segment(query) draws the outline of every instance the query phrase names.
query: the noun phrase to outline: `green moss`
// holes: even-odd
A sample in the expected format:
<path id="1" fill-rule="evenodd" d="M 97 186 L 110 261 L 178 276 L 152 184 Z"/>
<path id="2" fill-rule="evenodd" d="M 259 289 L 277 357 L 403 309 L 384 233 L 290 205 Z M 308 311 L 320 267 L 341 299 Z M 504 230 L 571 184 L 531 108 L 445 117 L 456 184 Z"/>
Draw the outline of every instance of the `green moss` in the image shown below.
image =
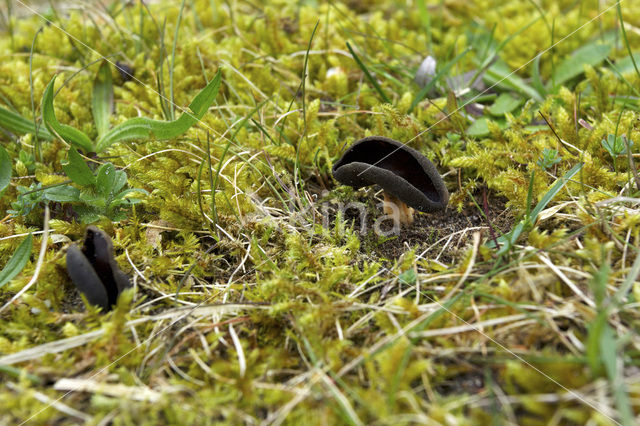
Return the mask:
<path id="1" fill-rule="evenodd" d="M 80 418 L 43 403 L 43 394 L 85 414 L 92 424 L 112 415 L 114 424 L 291 423 L 414 423 L 473 424 L 516 421 L 523 424 L 609 422 L 626 408 L 618 390 L 628 391 L 630 408 L 638 410 L 633 368 L 638 361 L 637 277 L 630 276 L 640 237 L 636 164 L 640 133 L 635 71 L 620 77 L 604 62 L 593 65 L 574 64 L 585 72 L 554 88 L 553 71 L 578 48 L 599 39 L 611 44 L 612 61 L 626 57 L 614 9 L 604 12 L 596 3 L 554 2 L 538 9 L 531 1 L 426 2 L 426 9 L 391 1 L 297 2 L 275 0 L 262 4 L 189 0 L 181 16 L 174 62 L 171 57 L 180 3 L 133 4 L 45 14 L 56 24 L 45 26 L 38 16 L 15 18 L 0 36 L 0 104 L 30 119 L 40 117 L 39 100 L 54 73 L 63 73 L 55 104 L 58 120 L 96 137 L 91 110 L 92 82 L 102 55 L 134 67 L 136 80 L 127 82 L 113 68 L 115 108 L 112 126 L 138 115 L 163 120 L 171 113 L 170 85 L 177 114 L 221 68 L 224 80 L 215 103 L 199 124 L 174 141 L 136 140 L 115 144 L 94 161 L 126 169 L 129 187 L 146 189 L 150 195 L 119 223 L 98 222 L 112 237 L 118 263 L 136 282 L 109 314 L 85 305 L 65 274 L 65 246 L 82 238 L 83 227 L 68 206 L 52 203 L 51 235 L 44 258 L 37 258 L 42 236 L 36 233 L 32 256 L 21 275 L 0 289 L 1 307 L 30 281 L 41 259 L 38 281 L 21 298 L 0 313 L 0 359 L 36 347 L 42 351 L 0 372 L 0 423 L 16 423 L 34 415 L 35 423 L 73 423 Z M 421 151 L 438 166 L 452 195 L 449 211 L 443 216 L 417 214 L 419 225 L 387 239 L 338 209 L 352 201 L 363 202 L 368 215 L 379 217 L 374 191 L 337 186 L 330 169 L 346 145 L 369 134 L 392 137 Z M 475 70 L 493 51 L 521 81 L 489 88 L 478 109 L 465 106 L 477 92 L 453 94 L 444 79 L 409 113 L 418 89 L 412 78 L 426 54 L 436 57 L 439 69 L 467 48 L 473 47 L 444 78 Z M 12 184 L 0 200 L 3 212 L 18 198 L 18 186 L 62 183 L 67 147 L 59 141 L 37 143 L 34 136 L 1 133 L 0 140 L 14 160 Z M 582 161 L 582 170 L 557 195 L 507 254 L 498 258 L 491 242 L 528 214 L 563 174 Z M 8 217 L 0 221 L 0 259 L 8 259 L 27 233 L 42 230 L 42 204 L 24 216 Z M 603 362 L 615 363 L 621 374 L 591 369 L 586 348 L 592 321 L 605 311 L 616 344 L 601 347 Z M 50 385 L 64 377 L 112 387 L 65 393 Z M 631 155 L 612 156 L 601 143 L 611 135 L 624 136 L 633 143 Z M 348 41 L 392 103 L 385 104 L 346 49 Z M 487 113 L 501 92 L 517 98 L 520 106 L 500 116 Z M 604 279 L 605 301 L 596 305 L 591 284 L 603 264 L 612 269 Z M 629 28 L 639 27 L 640 12 L 622 1 L 622 15 Z M 546 89 L 531 96 L 537 73 L 531 59 L 557 42 L 539 61 L 539 76 Z M 556 150 L 561 161 L 545 170 L 538 163 L 545 150 Z M 479 116 L 488 120 L 484 136 L 472 137 L 466 131 Z M 628 279 L 630 295 L 619 305 L 612 296 Z M 66 348 L 45 354 L 45 345 L 58 342 Z M 628 29 L 629 45 L 638 46 L 638 34 Z M 597 404 L 579 402 L 568 389 Z M 31 69 L 28 53 L 37 33 Z"/>

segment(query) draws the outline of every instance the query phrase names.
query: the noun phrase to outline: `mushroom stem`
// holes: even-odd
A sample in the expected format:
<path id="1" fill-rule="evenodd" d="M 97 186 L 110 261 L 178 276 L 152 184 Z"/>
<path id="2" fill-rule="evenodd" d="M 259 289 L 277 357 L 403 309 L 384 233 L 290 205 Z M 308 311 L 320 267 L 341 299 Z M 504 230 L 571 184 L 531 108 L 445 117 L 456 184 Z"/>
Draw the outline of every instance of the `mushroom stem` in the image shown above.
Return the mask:
<path id="1" fill-rule="evenodd" d="M 414 221 L 413 215 L 414 209 L 410 207 L 393 195 L 392 195 L 385 191 L 383 191 L 384 200 L 383 205 L 383 210 L 386 215 L 391 215 L 395 223 L 399 223 L 403 225 L 410 226 Z"/>

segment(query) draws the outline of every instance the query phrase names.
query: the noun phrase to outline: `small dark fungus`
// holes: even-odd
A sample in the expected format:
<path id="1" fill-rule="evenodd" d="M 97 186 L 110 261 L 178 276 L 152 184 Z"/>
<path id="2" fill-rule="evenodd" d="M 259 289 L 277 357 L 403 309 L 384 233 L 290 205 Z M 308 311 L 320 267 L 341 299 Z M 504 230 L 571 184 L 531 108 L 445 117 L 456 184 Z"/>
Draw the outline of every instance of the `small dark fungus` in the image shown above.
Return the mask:
<path id="1" fill-rule="evenodd" d="M 384 196 L 384 212 L 392 217 L 396 221 L 409 226 L 413 221 L 413 209 L 425 212 L 437 212 L 445 209 L 449 199 L 449 194 L 442 178 L 433 163 L 417 151 L 395 140 L 379 136 L 372 136 L 359 140 L 346 150 L 342 157 L 334 165 L 332 171 L 336 180 L 343 184 L 357 188 L 376 184 L 383 188 Z"/>
<path id="2" fill-rule="evenodd" d="M 132 80 L 134 76 L 134 69 L 130 66 L 125 63 L 118 61 L 116 61 L 115 65 L 121 77 L 123 82 L 127 82 Z"/>
<path id="3" fill-rule="evenodd" d="M 118 296 L 122 291 L 131 285 L 128 276 L 121 271 L 113 255 L 113 246 L 110 237 L 103 231 L 94 226 L 88 226 L 86 230 L 83 245 L 81 249 L 73 243 L 68 249 L 66 256 L 67 271 L 72 281 L 90 304 L 100 306 L 106 311 L 116 304 Z"/>

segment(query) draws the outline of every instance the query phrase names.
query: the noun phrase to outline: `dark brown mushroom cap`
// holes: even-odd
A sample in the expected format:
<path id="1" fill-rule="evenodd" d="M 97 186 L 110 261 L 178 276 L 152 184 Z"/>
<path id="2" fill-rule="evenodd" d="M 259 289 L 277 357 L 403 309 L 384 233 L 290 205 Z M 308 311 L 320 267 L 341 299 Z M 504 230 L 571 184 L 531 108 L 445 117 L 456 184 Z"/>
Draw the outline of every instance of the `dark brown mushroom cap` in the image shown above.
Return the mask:
<path id="1" fill-rule="evenodd" d="M 66 260 L 68 274 L 80 292 L 85 295 L 88 302 L 101 307 L 106 311 L 116 304 L 118 295 L 125 289 L 131 285 L 129 279 L 125 273 L 121 271 L 113 255 L 113 247 L 110 237 L 103 231 L 94 226 L 89 226 L 86 231 L 82 249 L 78 248 L 75 244 L 70 246 L 67 251 Z"/>
<path id="2" fill-rule="evenodd" d="M 417 151 L 399 142 L 389 138 L 378 136 L 364 138 L 354 143 L 334 165 L 332 171 L 336 180 L 343 184 L 357 188 L 375 184 L 381 186 L 384 191 L 394 196 L 411 207 L 424 212 L 433 212 L 445 209 L 450 197 L 443 180 L 433 163 Z"/>

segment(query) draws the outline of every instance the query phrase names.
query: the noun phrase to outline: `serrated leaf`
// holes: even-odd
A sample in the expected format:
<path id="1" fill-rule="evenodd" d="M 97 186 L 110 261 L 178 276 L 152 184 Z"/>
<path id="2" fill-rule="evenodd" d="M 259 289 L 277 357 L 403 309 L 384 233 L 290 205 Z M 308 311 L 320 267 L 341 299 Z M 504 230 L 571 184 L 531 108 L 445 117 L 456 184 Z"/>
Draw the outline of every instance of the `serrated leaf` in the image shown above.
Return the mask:
<path id="1" fill-rule="evenodd" d="M 72 147 L 69 151 L 68 156 L 68 163 L 62 165 L 62 167 L 67 176 L 75 183 L 81 186 L 90 186 L 95 185 L 95 176 L 76 149 Z"/>
<path id="2" fill-rule="evenodd" d="M 108 132 L 99 138 L 97 144 L 97 152 L 102 151 L 114 143 L 127 140 L 136 139 L 145 139 L 153 137 L 157 139 L 172 139 L 186 132 L 189 128 L 200 120 L 214 101 L 217 95 L 221 81 L 221 72 L 219 69 L 214 78 L 195 97 L 189 106 L 190 111 L 184 113 L 176 120 L 170 122 L 154 120 L 144 117 L 138 117 L 128 120 L 113 128 Z"/>
<path id="3" fill-rule="evenodd" d="M 113 86 L 111 70 L 108 61 L 103 61 L 94 80 L 93 87 L 92 110 L 95 124 L 99 136 L 104 134 L 109 130 L 110 118 L 113 108 Z"/>
<path id="4" fill-rule="evenodd" d="M 21 134 L 25 134 L 29 133 L 34 134 L 36 133 L 36 128 L 34 122 L 20 115 L 1 107 L 0 108 L 0 127 L 11 132 Z M 38 128 L 38 137 L 44 140 L 50 141 L 54 139 L 53 135 L 44 127 Z"/>
<path id="5" fill-rule="evenodd" d="M 547 84 L 556 88 L 562 85 L 568 81 L 584 72 L 584 66 L 595 66 L 604 60 L 609 54 L 612 46 L 605 44 L 590 43 L 577 49 L 574 53 L 559 64 L 554 73 L 552 80 Z"/>
<path id="6" fill-rule="evenodd" d="M 18 247 L 10 259 L 0 273 L 0 289 L 17 275 L 20 273 L 28 261 L 32 250 L 32 234 L 30 233 Z"/>
<path id="7" fill-rule="evenodd" d="M 10 157 L 8 153 L 4 147 L 0 146 L 0 194 L 9 185 L 12 173 L 12 162 Z"/>
<path id="8" fill-rule="evenodd" d="M 53 103 L 53 90 L 56 77 L 55 75 L 45 90 L 42 101 L 43 120 L 51 132 L 58 135 L 67 142 L 80 148 L 87 152 L 95 152 L 92 142 L 86 134 L 79 130 L 70 126 L 59 123 L 55 115 Z"/>
<path id="9" fill-rule="evenodd" d="M 70 202 L 79 201 L 79 195 L 80 191 L 76 188 L 66 185 L 48 188 L 43 191 L 44 198 L 50 201 L 59 202 Z"/>

